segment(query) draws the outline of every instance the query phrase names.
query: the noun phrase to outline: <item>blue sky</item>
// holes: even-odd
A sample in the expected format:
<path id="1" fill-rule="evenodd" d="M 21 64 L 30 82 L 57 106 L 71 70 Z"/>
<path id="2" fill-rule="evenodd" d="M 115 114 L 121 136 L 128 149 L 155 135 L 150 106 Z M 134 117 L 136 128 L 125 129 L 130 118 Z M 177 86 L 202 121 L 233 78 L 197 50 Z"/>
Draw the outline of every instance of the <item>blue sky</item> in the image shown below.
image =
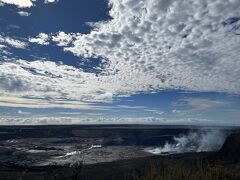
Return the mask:
<path id="1" fill-rule="evenodd" d="M 240 2 L 236 0 L 223 1 L 187 0 L 180 1 L 174 0 L 143 0 L 107 0 L 103 1 L 89 0 L 35 0 L 0 0 L 0 124 L 63 124 L 112 123 L 177 124 L 216 125 L 240 125 Z"/>

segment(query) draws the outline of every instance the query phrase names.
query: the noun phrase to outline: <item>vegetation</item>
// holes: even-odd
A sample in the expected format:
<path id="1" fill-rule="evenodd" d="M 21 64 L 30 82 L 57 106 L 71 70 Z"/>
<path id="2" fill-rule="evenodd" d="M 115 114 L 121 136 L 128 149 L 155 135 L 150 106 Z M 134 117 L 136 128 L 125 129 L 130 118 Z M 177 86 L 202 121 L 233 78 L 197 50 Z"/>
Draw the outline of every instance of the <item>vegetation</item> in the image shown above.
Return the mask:
<path id="1" fill-rule="evenodd" d="M 81 179 L 79 177 L 82 171 L 83 165 L 84 164 L 80 161 L 79 161 L 75 163 L 70 167 L 72 167 L 74 172 L 72 173 L 74 173 L 73 180 L 76 180 Z"/>
<path id="2" fill-rule="evenodd" d="M 229 165 L 213 164 L 198 162 L 194 165 L 188 165 L 182 162 L 178 162 L 172 165 L 168 164 L 161 164 L 161 167 L 157 164 L 151 163 L 144 173 L 141 174 L 140 172 L 136 171 L 131 172 L 126 175 L 125 175 L 124 179 L 127 180 L 231 180 L 240 179 L 240 166 L 235 164 L 236 165 Z"/>

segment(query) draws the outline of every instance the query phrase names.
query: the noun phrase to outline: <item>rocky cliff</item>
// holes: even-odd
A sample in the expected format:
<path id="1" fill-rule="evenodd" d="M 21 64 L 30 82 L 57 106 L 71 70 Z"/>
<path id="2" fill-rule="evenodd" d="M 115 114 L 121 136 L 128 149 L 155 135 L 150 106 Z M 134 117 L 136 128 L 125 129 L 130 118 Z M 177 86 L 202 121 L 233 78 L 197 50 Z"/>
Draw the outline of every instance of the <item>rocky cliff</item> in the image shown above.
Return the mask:
<path id="1" fill-rule="evenodd" d="M 240 160 L 240 133 L 238 134 L 232 134 L 228 136 L 225 142 L 217 154 L 217 157 L 223 159 L 236 160 Z"/>

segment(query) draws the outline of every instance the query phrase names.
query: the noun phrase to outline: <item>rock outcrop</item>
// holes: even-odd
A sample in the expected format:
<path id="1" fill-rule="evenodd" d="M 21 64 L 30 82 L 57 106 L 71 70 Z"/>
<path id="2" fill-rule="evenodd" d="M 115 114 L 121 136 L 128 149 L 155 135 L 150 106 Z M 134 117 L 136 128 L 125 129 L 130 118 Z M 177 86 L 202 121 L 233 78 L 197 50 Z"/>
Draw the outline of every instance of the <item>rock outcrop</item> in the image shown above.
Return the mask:
<path id="1" fill-rule="evenodd" d="M 233 134 L 229 135 L 225 141 L 225 142 L 217 154 L 217 157 L 222 159 L 235 160 L 240 160 L 240 134 Z"/>

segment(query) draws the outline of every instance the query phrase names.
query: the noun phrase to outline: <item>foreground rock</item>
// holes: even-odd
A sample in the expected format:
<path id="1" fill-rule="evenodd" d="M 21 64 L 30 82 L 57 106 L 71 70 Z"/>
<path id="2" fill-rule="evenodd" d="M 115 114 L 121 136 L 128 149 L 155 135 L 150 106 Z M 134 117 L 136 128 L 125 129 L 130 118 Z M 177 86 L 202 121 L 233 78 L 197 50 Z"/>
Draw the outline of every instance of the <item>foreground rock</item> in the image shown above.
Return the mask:
<path id="1" fill-rule="evenodd" d="M 240 134 L 232 134 L 227 137 L 227 138 L 221 149 L 217 152 L 217 156 L 216 157 L 221 159 L 230 160 L 239 161 L 240 159 Z"/>

